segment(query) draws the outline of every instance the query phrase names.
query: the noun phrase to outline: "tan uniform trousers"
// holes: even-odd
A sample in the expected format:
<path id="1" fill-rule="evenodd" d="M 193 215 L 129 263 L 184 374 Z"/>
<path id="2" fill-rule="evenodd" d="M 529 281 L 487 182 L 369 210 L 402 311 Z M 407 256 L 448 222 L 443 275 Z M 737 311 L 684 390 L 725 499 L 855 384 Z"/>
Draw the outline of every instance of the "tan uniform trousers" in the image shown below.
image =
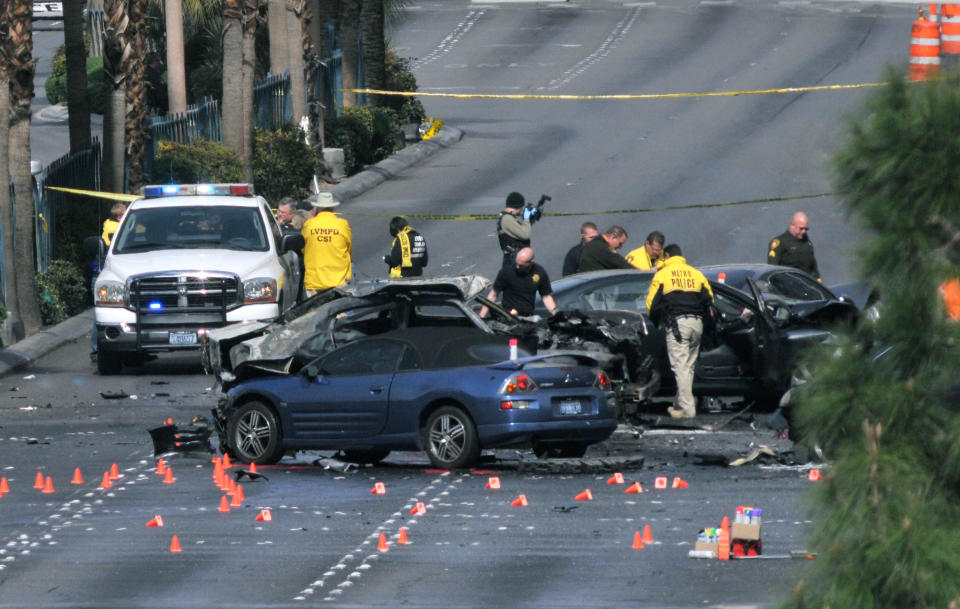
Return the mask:
<path id="1" fill-rule="evenodd" d="M 689 416 L 694 416 L 696 412 L 696 404 L 692 389 L 693 385 L 695 365 L 698 357 L 703 329 L 703 323 L 700 317 L 694 316 L 679 316 L 677 322 L 682 340 L 678 344 L 670 328 L 666 328 L 666 346 L 672 370 L 675 376 L 677 385 L 677 407 Z"/>

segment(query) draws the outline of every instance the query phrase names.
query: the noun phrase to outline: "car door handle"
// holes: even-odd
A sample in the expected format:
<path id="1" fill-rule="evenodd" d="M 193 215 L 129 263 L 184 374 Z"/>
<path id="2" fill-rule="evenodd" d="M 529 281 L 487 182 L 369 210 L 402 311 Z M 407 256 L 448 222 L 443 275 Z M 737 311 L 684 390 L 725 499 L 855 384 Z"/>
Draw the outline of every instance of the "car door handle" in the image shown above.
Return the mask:
<path id="1" fill-rule="evenodd" d="M 379 394 L 383 392 L 384 391 L 384 387 L 380 386 L 373 386 L 375 387 L 370 387 L 369 390 L 370 394 Z"/>

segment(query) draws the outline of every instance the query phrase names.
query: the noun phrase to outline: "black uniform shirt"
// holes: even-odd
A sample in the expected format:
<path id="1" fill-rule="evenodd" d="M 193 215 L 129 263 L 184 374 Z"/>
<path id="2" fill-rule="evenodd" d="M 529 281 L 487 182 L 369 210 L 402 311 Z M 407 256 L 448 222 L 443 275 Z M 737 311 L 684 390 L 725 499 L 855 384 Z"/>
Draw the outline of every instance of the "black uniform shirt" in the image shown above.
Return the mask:
<path id="1" fill-rule="evenodd" d="M 501 304 L 506 311 L 516 310 L 518 315 L 530 315 L 533 313 L 537 291 L 543 296 L 552 295 L 552 290 L 549 278 L 544 268 L 538 264 L 534 263 L 531 269 L 522 274 L 515 265 L 501 267 L 492 288 L 502 296 Z"/>
<path id="2" fill-rule="evenodd" d="M 813 245 L 808 238 L 797 239 L 789 231 L 785 232 L 771 240 L 768 251 L 768 264 L 779 265 L 793 267 L 808 273 L 818 280 L 821 278 L 815 257 Z"/>
<path id="3" fill-rule="evenodd" d="M 621 256 L 611 249 L 608 243 L 601 235 L 584 245 L 581 251 L 578 272 L 607 269 L 634 269 L 634 267 Z"/>

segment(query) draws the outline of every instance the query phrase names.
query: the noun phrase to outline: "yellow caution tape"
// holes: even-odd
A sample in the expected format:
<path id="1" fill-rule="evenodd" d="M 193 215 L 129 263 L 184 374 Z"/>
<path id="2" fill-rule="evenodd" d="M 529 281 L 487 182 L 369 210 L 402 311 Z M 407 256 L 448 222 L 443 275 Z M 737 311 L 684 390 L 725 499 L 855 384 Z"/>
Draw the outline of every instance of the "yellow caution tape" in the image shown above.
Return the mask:
<path id="1" fill-rule="evenodd" d="M 120 193 L 113 193 L 101 191 L 96 191 L 50 186 L 45 186 L 46 189 L 78 195 L 119 201 L 130 202 L 143 198 L 141 195 Z"/>
<path id="2" fill-rule="evenodd" d="M 44 233 L 49 233 L 49 226 L 47 221 L 43 215 L 42 213 L 38 213 L 38 217 L 41 222 L 43 229 Z"/>
<path id="3" fill-rule="evenodd" d="M 599 211 L 580 211 L 543 213 L 543 217 L 589 216 L 618 214 L 630 214 L 663 211 L 671 211 L 720 207 L 725 207 L 765 203 L 774 203 L 833 196 L 837 193 L 817 193 L 811 194 L 775 197 L 734 201 L 690 204 L 688 205 L 639 208 Z M 353 212 L 345 209 L 339 214 L 347 216 L 376 217 L 385 217 L 402 216 L 409 219 L 452 221 L 494 220 L 499 217 L 499 213 L 470 214 L 421 214 L 415 213 L 407 214 L 400 212 L 380 213 Z"/>
<path id="4" fill-rule="evenodd" d="M 373 89 L 346 89 L 342 90 L 357 93 L 414 97 L 436 97 L 466 99 L 544 100 L 552 101 L 619 100 L 640 100 L 711 97 L 730 97 L 750 95 L 787 94 L 821 91 L 833 91 L 880 87 L 888 83 L 858 83 L 852 84 L 828 85 L 751 90 L 645 94 L 572 95 L 562 94 L 498 94 L 476 93 L 453 93 L 392 91 Z"/>

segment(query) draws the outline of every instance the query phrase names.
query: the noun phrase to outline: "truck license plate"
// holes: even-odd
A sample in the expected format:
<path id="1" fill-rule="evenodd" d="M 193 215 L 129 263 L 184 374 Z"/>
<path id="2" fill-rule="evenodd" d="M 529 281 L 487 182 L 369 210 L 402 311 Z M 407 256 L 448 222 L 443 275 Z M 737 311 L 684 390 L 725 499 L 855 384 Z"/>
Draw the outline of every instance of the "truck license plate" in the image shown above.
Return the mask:
<path id="1" fill-rule="evenodd" d="M 581 403 L 577 400 L 565 400 L 560 402 L 560 414 L 565 415 L 572 415 L 581 413 Z"/>
<path id="2" fill-rule="evenodd" d="M 171 332 L 169 335 L 169 344 L 174 345 L 193 345 L 197 344 L 197 336 L 195 332 Z"/>

